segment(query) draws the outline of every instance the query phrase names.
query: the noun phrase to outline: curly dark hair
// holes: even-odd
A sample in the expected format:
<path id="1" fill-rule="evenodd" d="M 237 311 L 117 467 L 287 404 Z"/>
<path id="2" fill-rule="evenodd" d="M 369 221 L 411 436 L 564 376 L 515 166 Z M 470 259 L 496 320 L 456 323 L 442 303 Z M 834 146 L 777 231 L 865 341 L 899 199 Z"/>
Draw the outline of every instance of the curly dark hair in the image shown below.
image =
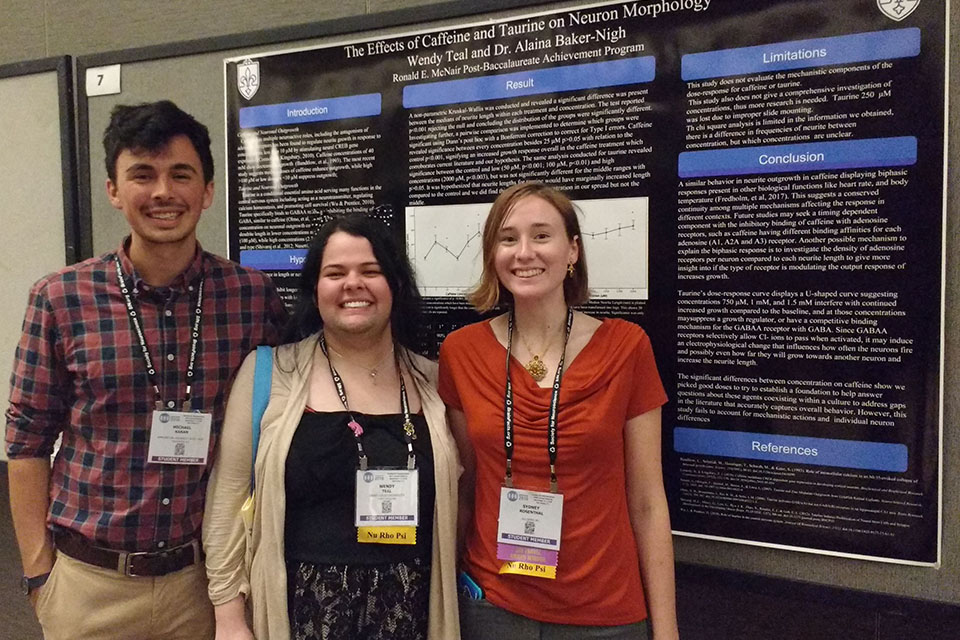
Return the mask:
<path id="1" fill-rule="evenodd" d="M 183 111 L 168 99 L 156 102 L 133 105 L 118 105 L 112 110 L 110 121 L 104 132 L 103 141 L 107 174 L 111 181 L 116 182 L 116 160 L 123 150 L 156 152 L 162 149 L 176 136 L 184 135 L 191 141 L 201 161 L 204 183 L 210 183 L 214 177 L 214 165 L 210 147 L 211 143 L 208 129 L 189 114 Z"/>
<path id="2" fill-rule="evenodd" d="M 310 243 L 300 276 L 297 302 L 283 334 L 282 343 L 297 342 L 321 330 L 323 325 L 316 301 L 316 289 L 320 274 L 323 254 L 329 239 L 336 231 L 367 239 L 391 291 L 392 305 L 390 316 L 391 329 L 394 342 L 413 352 L 418 351 L 417 332 L 420 323 L 421 299 L 412 268 L 397 233 L 380 221 L 363 214 L 351 214 L 328 221 L 323 225 Z M 417 370 L 411 362 L 407 362 L 413 370 Z"/>

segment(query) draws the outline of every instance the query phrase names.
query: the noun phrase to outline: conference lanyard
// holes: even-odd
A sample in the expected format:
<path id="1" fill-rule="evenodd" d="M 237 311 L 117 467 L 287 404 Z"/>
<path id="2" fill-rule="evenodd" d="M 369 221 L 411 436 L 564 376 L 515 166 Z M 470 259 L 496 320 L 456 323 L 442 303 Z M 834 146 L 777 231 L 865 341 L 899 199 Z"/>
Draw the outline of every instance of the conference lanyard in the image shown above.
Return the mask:
<path id="1" fill-rule="evenodd" d="M 115 255 L 115 263 L 118 283 L 125 302 L 130 322 L 135 331 L 151 383 L 155 392 L 155 406 L 158 411 L 163 410 L 163 399 L 156 377 L 156 370 L 147 344 L 137 308 L 123 274 L 119 257 Z M 190 352 L 186 374 L 187 381 L 184 401 L 182 405 L 182 411 L 189 412 L 192 408 L 191 394 L 200 334 L 204 280 L 201 278 L 197 293 L 191 337 Z"/>
<path id="2" fill-rule="evenodd" d="M 321 331 L 319 338 L 319 344 L 322 352 L 326 359 L 339 398 L 350 418 L 349 426 L 354 435 L 358 450 L 360 470 L 368 470 L 368 460 L 360 437 L 363 431 L 361 426 L 356 420 L 349 407 L 344 385 L 342 379 L 330 360 L 324 335 Z M 410 415 L 408 399 L 398 359 L 395 352 L 395 359 L 400 385 L 400 395 L 402 411 L 404 416 L 403 429 L 408 452 L 407 469 L 411 470 L 415 469 L 415 457 L 412 442 L 416 437 L 415 428 Z"/>
<path id="3" fill-rule="evenodd" d="M 565 331 L 562 349 L 553 384 L 548 422 L 548 430 L 547 447 L 550 464 L 550 490 L 553 494 L 558 492 L 558 487 L 556 471 L 558 428 L 558 416 L 559 396 L 566 348 L 573 322 L 573 309 L 568 307 Z M 510 373 L 510 366 L 514 320 L 514 314 L 512 310 L 508 317 L 508 328 L 506 362 L 506 386 L 504 402 L 504 442 L 506 458 L 505 486 L 513 488 L 512 474 L 512 460 L 514 449 L 514 420 L 513 413 L 514 409 L 512 383 Z"/>

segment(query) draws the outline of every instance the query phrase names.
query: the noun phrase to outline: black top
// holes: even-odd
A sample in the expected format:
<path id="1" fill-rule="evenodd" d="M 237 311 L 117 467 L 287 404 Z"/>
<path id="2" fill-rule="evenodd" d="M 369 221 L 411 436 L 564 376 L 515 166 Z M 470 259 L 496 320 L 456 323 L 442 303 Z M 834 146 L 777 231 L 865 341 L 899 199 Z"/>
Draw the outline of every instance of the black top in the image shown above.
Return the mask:
<path id="1" fill-rule="evenodd" d="M 359 459 L 354 435 L 348 426 L 349 415 L 346 411 L 322 413 L 306 411 L 303 415 L 292 440 L 285 467 L 286 503 L 285 530 L 285 559 L 323 564 L 373 565 L 430 557 L 432 538 L 435 496 L 433 457 L 429 433 L 423 414 L 411 415 L 417 436 L 413 443 L 419 477 L 419 521 L 416 545 L 358 543 L 355 522 L 356 473 Z M 362 440 L 370 468 L 381 467 L 407 468 L 407 446 L 404 438 L 402 414 L 370 415 L 352 412 L 363 429 Z"/>

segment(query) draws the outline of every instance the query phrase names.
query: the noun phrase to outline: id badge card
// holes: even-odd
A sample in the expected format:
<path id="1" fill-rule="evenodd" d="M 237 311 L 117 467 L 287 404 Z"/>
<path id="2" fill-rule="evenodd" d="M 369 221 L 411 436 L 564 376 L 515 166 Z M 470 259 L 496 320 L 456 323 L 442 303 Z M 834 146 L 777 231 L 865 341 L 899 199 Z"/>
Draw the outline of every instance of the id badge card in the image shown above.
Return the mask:
<path id="1" fill-rule="evenodd" d="M 212 415 L 208 413 L 176 411 L 153 411 L 148 454 L 148 463 L 164 464 L 205 465 L 207 461 L 212 422 Z"/>
<path id="2" fill-rule="evenodd" d="M 355 524 L 358 529 L 358 542 L 382 544 L 415 544 L 418 521 L 418 494 L 419 486 L 417 469 L 374 469 L 356 471 L 356 511 Z"/>
<path id="3" fill-rule="evenodd" d="M 508 573 L 555 579 L 561 537 L 563 498 L 562 494 L 503 487 L 501 491 L 497 543 L 497 558 L 504 562 L 499 573 Z"/>

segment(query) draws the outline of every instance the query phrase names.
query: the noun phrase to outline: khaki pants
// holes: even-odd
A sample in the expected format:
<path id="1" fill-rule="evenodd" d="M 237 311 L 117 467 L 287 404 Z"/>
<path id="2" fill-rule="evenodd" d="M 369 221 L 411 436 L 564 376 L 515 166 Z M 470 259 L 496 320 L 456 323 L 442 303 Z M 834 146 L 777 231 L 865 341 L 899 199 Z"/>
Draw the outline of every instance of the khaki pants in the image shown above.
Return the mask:
<path id="1" fill-rule="evenodd" d="M 132 577 L 81 562 L 63 554 L 58 554 L 50 577 L 38 594 L 37 613 L 46 640 L 200 640 L 213 639 L 215 630 L 213 610 L 207 594 L 207 582 L 204 565 L 200 563 L 161 577 Z"/>

